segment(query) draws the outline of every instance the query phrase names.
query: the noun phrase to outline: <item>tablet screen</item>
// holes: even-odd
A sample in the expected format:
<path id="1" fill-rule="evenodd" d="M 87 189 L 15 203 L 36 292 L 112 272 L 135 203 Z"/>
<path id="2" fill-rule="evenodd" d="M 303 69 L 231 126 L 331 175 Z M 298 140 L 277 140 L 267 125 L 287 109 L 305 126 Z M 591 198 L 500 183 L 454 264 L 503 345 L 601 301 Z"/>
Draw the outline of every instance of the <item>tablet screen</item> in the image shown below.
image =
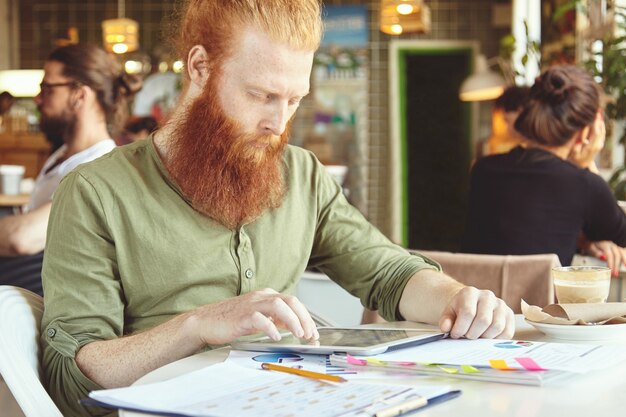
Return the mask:
<path id="1" fill-rule="evenodd" d="M 335 346 L 365 347 L 387 343 L 407 338 L 432 332 L 411 331 L 396 329 L 392 330 L 374 329 L 344 329 L 320 328 L 318 330 L 320 337 L 318 341 L 318 345 Z M 293 343 L 305 345 L 311 344 L 309 341 L 297 338 L 293 336 L 284 337 L 286 343 Z"/>
<path id="2" fill-rule="evenodd" d="M 284 335 L 280 341 L 274 341 L 266 337 L 257 340 L 235 341 L 232 345 L 233 349 L 268 351 L 293 351 L 305 353 L 325 353 L 337 351 L 352 352 L 376 352 L 380 353 L 391 347 L 410 344 L 424 343 L 442 338 L 446 335 L 433 330 L 390 329 L 362 328 L 318 328 L 320 339 L 313 341 L 300 339 L 290 334 Z"/>

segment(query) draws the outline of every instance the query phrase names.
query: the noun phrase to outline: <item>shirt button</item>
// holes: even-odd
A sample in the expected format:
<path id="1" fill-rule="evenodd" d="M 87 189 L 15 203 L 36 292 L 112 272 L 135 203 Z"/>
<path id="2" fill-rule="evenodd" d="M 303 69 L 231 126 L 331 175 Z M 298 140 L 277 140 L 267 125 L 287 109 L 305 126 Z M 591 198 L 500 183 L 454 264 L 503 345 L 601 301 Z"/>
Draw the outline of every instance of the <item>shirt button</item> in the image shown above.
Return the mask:
<path id="1" fill-rule="evenodd" d="M 246 278 L 251 279 L 253 278 L 254 274 L 254 273 L 251 269 L 247 269 L 245 272 L 245 274 Z"/>
<path id="2" fill-rule="evenodd" d="M 47 336 L 51 338 L 53 338 L 56 334 L 56 330 L 53 328 L 49 328 L 47 331 Z"/>

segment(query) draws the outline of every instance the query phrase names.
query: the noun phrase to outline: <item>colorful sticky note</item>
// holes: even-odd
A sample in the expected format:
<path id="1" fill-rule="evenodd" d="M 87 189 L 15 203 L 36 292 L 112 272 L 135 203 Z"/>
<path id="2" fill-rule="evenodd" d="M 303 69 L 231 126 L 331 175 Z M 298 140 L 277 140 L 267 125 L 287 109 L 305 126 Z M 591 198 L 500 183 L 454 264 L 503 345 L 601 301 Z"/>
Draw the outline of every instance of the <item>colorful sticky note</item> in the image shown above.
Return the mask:
<path id="1" fill-rule="evenodd" d="M 364 360 L 355 358 L 349 354 L 346 355 L 346 360 L 348 364 L 355 365 L 366 365 L 368 361 Z"/>
<path id="2" fill-rule="evenodd" d="M 449 374 L 454 374 L 458 373 L 458 369 L 456 368 L 446 367 L 442 366 L 438 366 L 439 369 L 444 371 L 445 372 Z"/>
<path id="3" fill-rule="evenodd" d="M 418 363 L 412 362 L 394 362 L 393 361 L 394 365 L 405 366 L 414 366 Z"/>
<path id="4" fill-rule="evenodd" d="M 461 365 L 461 369 L 466 373 L 479 373 L 480 371 L 480 370 L 470 365 Z"/>
<path id="5" fill-rule="evenodd" d="M 546 371 L 549 370 L 542 367 L 533 359 L 529 357 L 522 357 L 518 358 L 514 358 L 523 368 L 529 371 Z"/>
<path id="6" fill-rule="evenodd" d="M 381 365 L 385 365 L 385 362 L 379 360 L 374 358 L 368 358 L 365 360 L 369 363 L 371 363 Z"/>
<path id="7" fill-rule="evenodd" d="M 510 371 L 517 370 L 514 368 L 510 368 L 507 364 L 505 360 L 497 359 L 499 360 L 489 360 L 489 363 L 491 367 L 499 370 Z"/>

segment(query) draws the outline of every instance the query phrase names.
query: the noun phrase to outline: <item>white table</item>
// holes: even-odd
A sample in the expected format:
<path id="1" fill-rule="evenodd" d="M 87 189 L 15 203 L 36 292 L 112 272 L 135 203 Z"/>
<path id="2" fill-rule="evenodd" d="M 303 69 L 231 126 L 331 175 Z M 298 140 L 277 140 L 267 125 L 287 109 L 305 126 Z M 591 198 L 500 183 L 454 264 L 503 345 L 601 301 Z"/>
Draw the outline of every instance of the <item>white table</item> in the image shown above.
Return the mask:
<path id="1" fill-rule="evenodd" d="M 559 416 L 576 417 L 598 417 L 623 415 L 626 408 L 626 361 L 614 369 L 561 379 L 549 385 L 541 387 L 461 380 L 449 378 L 419 377 L 415 379 L 415 384 L 449 385 L 456 389 L 460 389 L 464 392 L 460 397 L 421 411 L 416 416 L 425 417 L 438 416 L 488 417 L 493 416 L 531 417 L 555 417 Z M 225 360 L 228 355 L 229 349 L 221 349 L 194 355 L 167 365 L 152 372 L 138 380 L 135 384 L 142 384 L 160 381 Z M 550 339 L 523 321 L 523 316 L 517 315 L 517 329 L 514 339 L 534 341 L 564 341 Z M 120 411 L 120 417 L 132 417 L 149 416 L 148 414 Z M 411 323 L 390 323 L 394 327 L 405 326 L 410 328 Z M 606 343 L 623 345 L 626 349 L 626 339 Z M 408 379 L 403 379 L 402 383 L 406 384 Z"/>

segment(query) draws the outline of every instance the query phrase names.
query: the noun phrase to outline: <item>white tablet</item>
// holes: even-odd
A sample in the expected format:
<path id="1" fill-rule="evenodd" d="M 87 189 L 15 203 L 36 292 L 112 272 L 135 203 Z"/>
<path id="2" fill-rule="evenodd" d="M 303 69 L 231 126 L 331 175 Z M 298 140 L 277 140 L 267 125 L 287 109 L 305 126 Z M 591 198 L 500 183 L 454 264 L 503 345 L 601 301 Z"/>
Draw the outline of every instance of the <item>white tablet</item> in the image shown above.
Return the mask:
<path id="1" fill-rule="evenodd" d="M 423 344 L 444 338 L 448 334 L 430 330 L 383 328 L 348 328 L 321 327 L 317 329 L 321 338 L 315 342 L 297 338 L 290 333 L 286 335 L 279 341 L 274 341 L 268 337 L 252 340 L 236 340 L 231 345 L 232 349 L 269 352 L 292 352 L 316 354 L 348 353 L 354 355 L 375 355 L 390 350 Z"/>

